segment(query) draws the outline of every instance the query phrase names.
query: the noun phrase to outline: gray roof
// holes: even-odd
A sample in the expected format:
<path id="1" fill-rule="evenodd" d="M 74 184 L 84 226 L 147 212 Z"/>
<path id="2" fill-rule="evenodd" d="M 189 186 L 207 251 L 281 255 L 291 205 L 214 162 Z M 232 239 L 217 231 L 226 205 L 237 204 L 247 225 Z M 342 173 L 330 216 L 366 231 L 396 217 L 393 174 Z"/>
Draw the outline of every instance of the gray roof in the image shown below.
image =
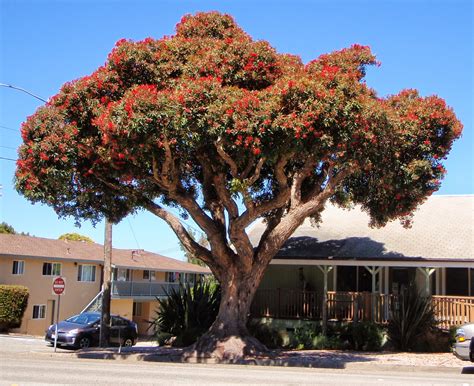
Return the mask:
<path id="1" fill-rule="evenodd" d="M 346 259 L 427 260 L 472 261 L 474 268 L 474 195 L 461 195 L 457 196 L 432 196 L 414 213 L 413 226 L 407 230 L 397 221 L 390 222 L 383 228 L 369 228 L 369 216 L 358 207 L 351 210 L 345 210 L 328 203 L 322 215 L 322 222 L 319 227 L 313 227 L 308 219 L 301 225 L 278 253 L 276 258 L 295 259 L 324 259 L 329 257 L 335 259 Z M 252 241 L 256 246 L 265 226 L 260 222 L 251 227 L 250 235 Z"/>

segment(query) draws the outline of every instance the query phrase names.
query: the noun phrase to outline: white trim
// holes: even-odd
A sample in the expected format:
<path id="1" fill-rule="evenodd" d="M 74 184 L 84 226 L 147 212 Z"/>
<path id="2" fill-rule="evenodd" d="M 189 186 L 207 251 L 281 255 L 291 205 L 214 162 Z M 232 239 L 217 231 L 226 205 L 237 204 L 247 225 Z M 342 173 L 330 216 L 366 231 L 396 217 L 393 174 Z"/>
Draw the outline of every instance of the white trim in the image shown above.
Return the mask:
<path id="1" fill-rule="evenodd" d="M 384 267 L 384 292 L 385 294 L 389 294 L 389 271 L 390 267 L 386 266 L 388 267 Z"/>
<path id="2" fill-rule="evenodd" d="M 317 265 L 340 266 L 362 266 L 397 267 L 437 267 L 468 268 L 472 267 L 472 262 L 464 262 L 454 261 L 454 262 L 430 260 L 422 261 L 409 261 L 391 260 L 387 261 L 379 260 L 356 260 L 312 259 L 274 259 L 269 263 L 272 265 L 287 265 L 308 266 Z"/>

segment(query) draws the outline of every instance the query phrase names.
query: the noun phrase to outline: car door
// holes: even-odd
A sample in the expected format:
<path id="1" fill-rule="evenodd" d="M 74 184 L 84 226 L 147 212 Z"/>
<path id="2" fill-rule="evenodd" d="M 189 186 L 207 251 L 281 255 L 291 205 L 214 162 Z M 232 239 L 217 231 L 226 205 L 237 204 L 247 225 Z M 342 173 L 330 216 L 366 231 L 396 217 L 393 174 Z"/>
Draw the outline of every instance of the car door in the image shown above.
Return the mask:
<path id="1" fill-rule="evenodd" d="M 126 334 L 126 329 L 128 324 L 127 321 L 120 317 L 114 316 L 111 317 L 110 339 L 110 343 L 119 344 L 120 344 L 123 339 L 125 334 Z"/>

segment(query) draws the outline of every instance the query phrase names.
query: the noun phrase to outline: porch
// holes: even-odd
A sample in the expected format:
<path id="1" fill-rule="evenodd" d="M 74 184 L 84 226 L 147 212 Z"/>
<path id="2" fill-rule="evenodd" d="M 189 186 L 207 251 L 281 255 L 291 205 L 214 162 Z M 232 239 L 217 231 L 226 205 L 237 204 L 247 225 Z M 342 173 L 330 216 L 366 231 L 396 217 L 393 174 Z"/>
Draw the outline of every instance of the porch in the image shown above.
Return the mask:
<path id="1" fill-rule="evenodd" d="M 351 322 L 356 321 L 372 321 L 384 324 L 390 319 L 391 311 L 398 301 L 400 295 L 363 292 L 344 292 L 328 291 L 326 299 L 326 310 L 324 310 L 324 293 L 317 291 L 308 291 L 293 289 L 279 288 L 275 289 L 258 289 L 251 307 L 251 317 L 265 317 L 287 319 L 322 320 L 326 311 L 327 320 Z M 474 297 L 433 295 L 432 300 L 435 306 L 435 316 L 440 328 L 447 329 L 453 326 L 458 326 L 469 322 L 474 323 Z"/>

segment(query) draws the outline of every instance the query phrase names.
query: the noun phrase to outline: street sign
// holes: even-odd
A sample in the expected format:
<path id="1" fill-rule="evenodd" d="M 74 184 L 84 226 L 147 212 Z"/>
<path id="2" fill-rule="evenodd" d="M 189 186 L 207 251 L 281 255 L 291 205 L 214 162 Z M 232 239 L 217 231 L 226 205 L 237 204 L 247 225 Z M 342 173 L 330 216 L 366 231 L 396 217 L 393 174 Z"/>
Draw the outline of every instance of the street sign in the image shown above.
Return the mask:
<path id="1" fill-rule="evenodd" d="M 65 287 L 65 280 L 61 277 L 56 277 L 53 281 L 53 287 L 52 285 L 53 294 L 58 295 L 60 295 L 64 293 Z"/>

